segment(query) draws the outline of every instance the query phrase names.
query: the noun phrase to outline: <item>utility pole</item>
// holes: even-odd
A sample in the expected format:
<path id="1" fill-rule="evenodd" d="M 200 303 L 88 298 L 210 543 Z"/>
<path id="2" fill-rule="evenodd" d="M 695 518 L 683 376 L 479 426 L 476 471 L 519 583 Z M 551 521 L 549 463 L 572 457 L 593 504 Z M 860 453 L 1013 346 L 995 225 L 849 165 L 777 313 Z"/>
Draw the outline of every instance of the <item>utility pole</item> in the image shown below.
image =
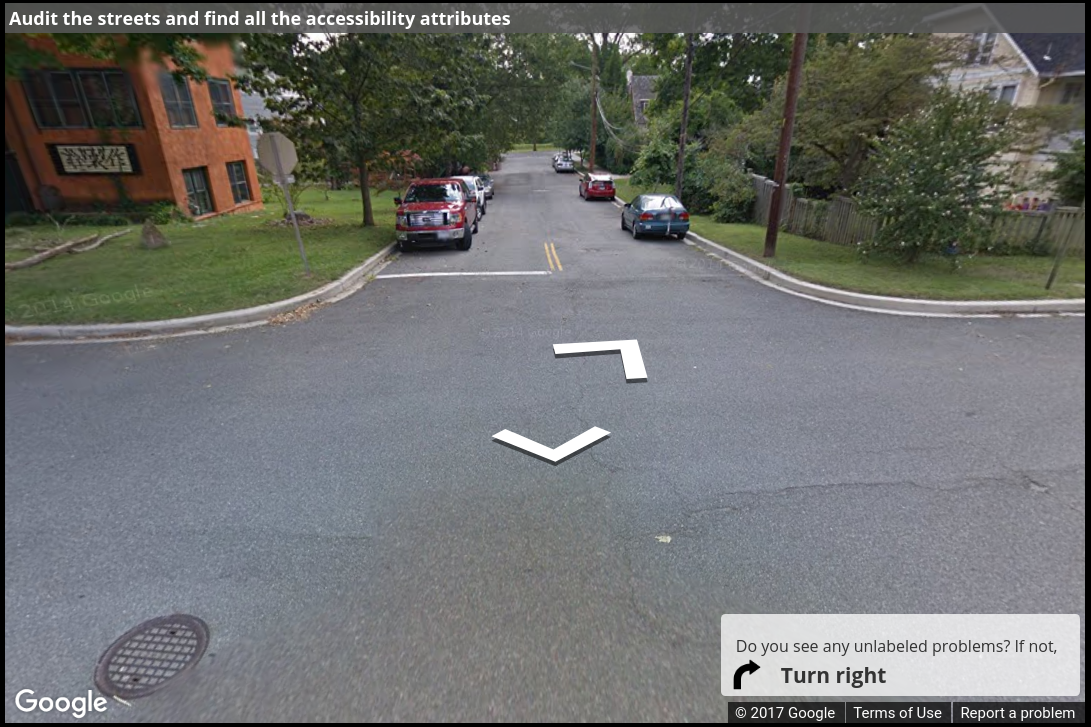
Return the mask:
<path id="1" fill-rule="evenodd" d="M 694 53 L 694 34 L 689 32 L 686 36 L 686 50 L 684 70 L 684 91 L 676 174 L 675 195 L 680 201 L 682 198 L 687 137 L 687 131 L 692 81 L 692 68 Z"/>
<path id="2" fill-rule="evenodd" d="M 594 173 L 595 169 L 597 138 L 597 120 L 598 116 L 597 99 L 597 83 L 598 49 L 597 40 L 592 33 L 591 95 L 591 122 L 590 145 L 590 160 L 589 173 Z"/>
<path id="3" fill-rule="evenodd" d="M 794 126 L 799 89 L 808 38 L 807 30 L 813 3 L 805 3 L 801 5 L 798 20 L 798 32 L 794 35 L 792 55 L 787 83 L 784 113 L 774 175 L 774 187 L 769 211 L 767 231 L 765 240 L 764 257 L 771 258 L 775 256 L 783 196 Z"/>

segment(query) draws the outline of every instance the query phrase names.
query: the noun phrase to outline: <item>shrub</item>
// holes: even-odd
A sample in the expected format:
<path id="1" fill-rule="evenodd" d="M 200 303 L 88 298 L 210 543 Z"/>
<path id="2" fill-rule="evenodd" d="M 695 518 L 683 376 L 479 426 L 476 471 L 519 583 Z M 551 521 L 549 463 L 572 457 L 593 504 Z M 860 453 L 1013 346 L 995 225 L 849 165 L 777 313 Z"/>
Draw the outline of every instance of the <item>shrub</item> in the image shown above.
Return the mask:
<path id="1" fill-rule="evenodd" d="M 14 212 L 7 215 L 5 219 L 5 227 L 21 227 L 32 226 L 45 223 L 48 220 L 42 215 L 30 212 Z"/>
<path id="2" fill-rule="evenodd" d="M 862 253 L 875 252 L 890 255 L 910 264 L 925 254 L 955 252 L 970 253 L 985 249 L 992 234 L 992 222 L 1007 188 L 1007 177 L 994 167 L 995 159 L 1014 143 L 1008 123 L 1011 111 L 995 103 L 985 93 L 963 93 L 940 87 L 924 112 L 898 120 L 885 138 L 876 141 L 877 151 L 861 189 L 861 211 L 885 221 L 874 238 L 860 247 Z"/>

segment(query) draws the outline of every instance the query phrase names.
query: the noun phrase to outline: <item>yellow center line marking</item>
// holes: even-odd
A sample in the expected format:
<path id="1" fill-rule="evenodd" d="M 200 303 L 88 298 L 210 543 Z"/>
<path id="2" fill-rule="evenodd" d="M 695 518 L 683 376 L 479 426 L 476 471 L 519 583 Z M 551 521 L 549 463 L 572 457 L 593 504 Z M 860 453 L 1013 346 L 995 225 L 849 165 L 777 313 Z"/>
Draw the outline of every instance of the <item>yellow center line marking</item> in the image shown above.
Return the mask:
<path id="1" fill-rule="evenodd" d="M 550 247 L 558 269 L 560 271 L 564 271 L 560 261 L 554 244 L 550 242 Z"/>
<path id="2" fill-rule="evenodd" d="M 548 264 L 551 271 L 555 271 L 555 268 L 552 257 L 550 256 L 549 243 L 543 243 Z"/>

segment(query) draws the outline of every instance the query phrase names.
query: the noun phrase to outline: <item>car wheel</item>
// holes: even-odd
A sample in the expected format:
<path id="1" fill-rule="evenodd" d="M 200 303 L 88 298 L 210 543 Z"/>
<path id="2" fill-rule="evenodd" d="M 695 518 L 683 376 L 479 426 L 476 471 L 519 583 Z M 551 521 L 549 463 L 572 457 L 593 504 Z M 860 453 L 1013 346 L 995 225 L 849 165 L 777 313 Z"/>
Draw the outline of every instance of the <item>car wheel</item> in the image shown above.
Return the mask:
<path id="1" fill-rule="evenodd" d="M 479 220 L 475 220 L 474 225 L 473 223 L 472 233 L 476 235 L 479 231 Z"/>
<path id="2" fill-rule="evenodd" d="M 403 253 L 408 252 L 412 250 L 411 244 L 407 241 L 402 240 L 398 242 L 398 250 Z"/>
<path id="3" fill-rule="evenodd" d="M 465 229 L 464 236 L 461 240 L 456 243 L 456 249 L 462 251 L 466 251 L 470 249 L 472 245 L 474 231 L 476 233 L 476 223 L 473 230 L 468 227 Z"/>
<path id="4" fill-rule="evenodd" d="M 681 232 L 676 235 L 679 240 L 685 240 L 687 236 L 687 232 Z"/>
<path id="5" fill-rule="evenodd" d="M 640 238 L 640 234 L 637 230 L 637 226 L 634 220 L 634 222 L 630 229 L 633 239 L 636 240 Z"/>
<path id="6" fill-rule="evenodd" d="M 623 231 L 627 231 L 624 214 L 622 214 L 621 217 L 621 228 Z"/>
<path id="7" fill-rule="evenodd" d="M 487 213 L 487 204 L 483 204 L 481 208 L 481 216 L 484 217 Z"/>

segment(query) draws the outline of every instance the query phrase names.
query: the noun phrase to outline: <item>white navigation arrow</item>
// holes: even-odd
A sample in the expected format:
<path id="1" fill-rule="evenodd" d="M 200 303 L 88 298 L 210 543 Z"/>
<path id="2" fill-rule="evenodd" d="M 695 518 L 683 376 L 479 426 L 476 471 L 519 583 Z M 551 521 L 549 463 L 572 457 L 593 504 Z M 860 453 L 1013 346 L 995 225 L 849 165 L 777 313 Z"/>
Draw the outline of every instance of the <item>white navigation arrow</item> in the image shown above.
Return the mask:
<path id="1" fill-rule="evenodd" d="M 554 344 L 555 357 L 567 357 L 616 353 L 621 352 L 627 382 L 647 382 L 647 376 L 637 340 L 581 343 Z"/>
<path id="2" fill-rule="evenodd" d="M 550 448 L 508 430 L 504 430 L 494 435 L 493 439 L 555 465 L 609 437 L 610 433 L 598 427 L 594 427 L 554 449 Z"/>

